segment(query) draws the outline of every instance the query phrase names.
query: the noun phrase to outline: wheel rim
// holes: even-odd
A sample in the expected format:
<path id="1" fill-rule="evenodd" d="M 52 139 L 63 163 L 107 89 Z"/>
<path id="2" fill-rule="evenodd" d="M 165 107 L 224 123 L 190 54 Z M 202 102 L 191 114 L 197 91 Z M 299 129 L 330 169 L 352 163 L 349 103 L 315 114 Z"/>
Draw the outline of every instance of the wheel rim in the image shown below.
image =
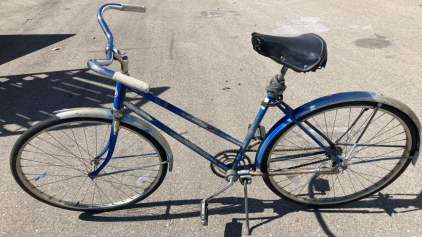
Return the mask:
<path id="1" fill-rule="evenodd" d="M 386 160 L 374 163 L 365 163 L 349 166 L 343 174 L 327 175 L 306 174 L 302 175 L 280 176 L 269 177 L 269 181 L 276 190 L 284 196 L 296 202 L 313 205 L 339 204 L 359 199 L 372 193 L 386 186 L 398 176 L 411 161 L 406 159 Z M 362 146 L 354 150 L 349 157 L 348 162 L 361 161 L 377 156 L 382 158 L 409 156 L 413 143 L 409 128 L 401 118 L 390 111 L 382 108 L 376 113 L 373 121 L 359 143 L 366 144 L 372 143 L 383 147 Z M 317 112 L 305 119 L 310 122 L 327 136 L 334 141 L 347 131 L 356 113 L 360 113 L 362 106 L 350 106 Z M 271 159 L 300 154 L 293 152 L 280 154 L 275 151 L 280 148 L 307 147 L 313 146 L 317 147 L 313 141 L 307 140 L 306 135 L 296 126 L 292 126 L 278 139 L 271 151 Z M 306 164 L 328 158 L 323 153 L 312 157 L 300 158 L 278 162 L 272 162 L 268 158 L 267 165 L 271 171 L 297 166 L 299 162 Z M 344 151 L 342 155 L 343 159 L 347 156 L 353 144 L 354 131 L 350 131 L 338 142 Z M 367 121 L 373 111 L 373 106 L 365 106 L 368 110 L 355 125 L 357 134 L 364 128 L 364 121 Z M 306 168 L 331 167 L 331 160 L 315 164 L 304 166 Z M 342 128 L 340 124 L 348 121 L 349 125 Z M 339 112 L 345 113 L 352 118 L 347 119 Z M 322 137 L 311 131 L 321 141 L 325 141 Z M 329 115 L 337 119 L 328 120 Z M 398 147 L 384 147 L 386 144 Z M 302 121 L 302 125 L 309 129 Z"/>
<path id="2" fill-rule="evenodd" d="M 26 141 L 20 149 L 16 163 L 17 175 L 27 190 L 44 201 L 60 207 L 82 210 L 101 210 L 112 209 L 138 201 L 148 195 L 162 179 L 164 165 L 155 166 L 149 168 L 105 176 L 100 175 L 120 170 L 156 163 L 163 161 L 161 155 L 150 141 L 133 129 L 123 125 L 120 129 L 116 147 L 111 160 L 97 178 L 91 179 L 87 175 L 92 169 L 90 162 L 104 147 L 107 143 L 110 130 L 110 121 L 95 121 L 87 119 L 83 121 L 62 122 L 39 132 Z M 136 183 L 143 176 L 144 181 L 140 187 L 135 187 Z M 79 138 L 86 142 L 77 142 Z M 105 158 L 107 151 L 101 158 Z"/>

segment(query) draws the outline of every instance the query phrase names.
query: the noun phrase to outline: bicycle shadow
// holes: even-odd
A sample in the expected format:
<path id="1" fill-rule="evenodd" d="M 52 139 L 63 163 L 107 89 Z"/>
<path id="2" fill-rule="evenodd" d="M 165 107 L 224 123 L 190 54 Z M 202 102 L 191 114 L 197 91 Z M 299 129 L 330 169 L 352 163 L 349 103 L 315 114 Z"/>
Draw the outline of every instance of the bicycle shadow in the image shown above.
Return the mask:
<path id="1" fill-rule="evenodd" d="M 24 56 L 36 51 L 72 37 L 76 34 L 22 34 L 20 35 L 0 35 L 0 65 L 4 64 L 8 62 Z"/>
<path id="2" fill-rule="evenodd" d="M 44 120 L 53 116 L 52 112 L 66 108 L 89 107 L 96 107 L 111 108 L 114 96 L 115 86 L 115 82 L 111 80 L 95 74 L 88 69 L 74 69 L 68 70 L 4 76 L 0 76 L 0 91 L 1 111 L 8 111 L 0 114 L 0 136 L 4 136 L 17 135 L 22 133 L 36 122 Z M 148 101 L 132 93 L 129 93 L 127 99 L 139 107 L 143 106 Z M 170 87 L 151 88 L 151 92 L 155 95 L 159 95 L 167 91 Z"/>
<path id="3" fill-rule="evenodd" d="M 295 204 L 282 200 L 262 200 L 253 198 L 249 198 L 249 216 L 251 221 L 259 221 L 261 222 L 250 227 L 251 233 L 257 228 L 271 222 L 288 214 L 301 211 L 314 213 L 318 222 L 325 233 L 329 236 L 336 236 L 330 229 L 329 225 L 324 219 L 322 214 L 327 213 L 385 213 L 389 215 L 417 211 L 422 209 L 422 192 L 419 194 L 385 194 L 380 193 L 372 195 L 362 200 L 336 208 L 309 208 Z M 190 200 L 172 200 L 161 202 L 138 203 L 129 208 L 117 211 L 98 213 L 92 213 L 84 212 L 79 215 L 79 219 L 84 221 L 107 222 L 142 221 L 168 220 L 193 217 L 198 219 L 199 224 L 199 214 L 200 199 L 194 199 Z M 224 198 L 216 198 L 210 201 L 209 214 L 209 218 L 217 218 L 216 215 L 240 214 L 238 216 L 244 216 L 244 198 L 226 197 Z M 243 225 L 245 218 L 233 218 L 231 222 L 226 224 L 225 229 L 225 236 L 241 236 Z M 275 216 L 262 217 L 253 217 L 257 213 L 263 213 L 267 209 L 271 209 Z M 400 211 L 396 209 L 406 208 L 408 210 Z M 412 199 L 396 197 L 404 197 L 415 197 Z"/>

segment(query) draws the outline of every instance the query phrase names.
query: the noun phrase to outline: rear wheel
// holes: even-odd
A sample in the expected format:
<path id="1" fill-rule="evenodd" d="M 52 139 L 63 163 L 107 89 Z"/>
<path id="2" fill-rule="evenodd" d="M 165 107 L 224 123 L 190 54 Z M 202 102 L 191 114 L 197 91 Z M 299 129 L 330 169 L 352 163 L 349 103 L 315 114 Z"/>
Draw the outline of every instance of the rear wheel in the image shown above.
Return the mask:
<path id="1" fill-rule="evenodd" d="M 299 119 L 302 125 L 334 152 L 340 155 L 343 160 L 351 165 L 346 167 L 343 173 L 329 175 L 312 173 L 296 175 L 291 175 L 264 177 L 265 184 L 276 194 L 291 201 L 301 204 L 313 206 L 333 206 L 358 200 L 379 191 L 388 185 L 401 175 L 411 161 L 410 157 L 415 155 L 417 144 L 417 128 L 411 119 L 403 112 L 390 106 L 383 104 L 375 114 L 372 121 L 368 124 L 378 105 L 376 102 L 349 102 L 329 106 L 312 112 Z M 310 168 L 332 167 L 333 163 L 327 154 L 307 135 L 295 124 L 291 123 L 272 141 L 264 156 L 261 167 L 263 172 L 291 169 Z M 318 134 L 304 122 L 309 122 L 333 142 L 334 146 L 330 146 L 323 137 Z M 363 131 L 367 128 L 356 147 L 352 150 L 354 144 Z M 390 159 L 402 157 L 404 159 Z M 349 159 L 345 159 L 350 154 Z"/>
<path id="2" fill-rule="evenodd" d="M 17 182 L 28 194 L 45 203 L 61 208 L 84 211 L 101 211 L 118 209 L 137 202 L 145 198 L 157 189 L 162 182 L 167 172 L 167 159 L 163 148 L 148 134 L 130 125 L 121 123 L 118 137 L 113 155 L 106 167 L 100 172 L 99 176 L 92 179 L 87 174 L 100 165 L 106 156 L 107 152 L 100 157 L 100 164 L 95 165 L 92 161 L 103 149 L 107 144 L 110 133 L 111 120 L 92 118 L 81 118 L 63 119 L 53 118 L 37 124 L 25 132 L 18 140 L 13 148 L 10 161 L 11 169 L 14 177 Z M 146 168 L 127 171 L 128 169 L 155 164 L 164 162 L 165 163 Z M 117 171 L 126 171 L 119 173 L 114 173 Z"/>

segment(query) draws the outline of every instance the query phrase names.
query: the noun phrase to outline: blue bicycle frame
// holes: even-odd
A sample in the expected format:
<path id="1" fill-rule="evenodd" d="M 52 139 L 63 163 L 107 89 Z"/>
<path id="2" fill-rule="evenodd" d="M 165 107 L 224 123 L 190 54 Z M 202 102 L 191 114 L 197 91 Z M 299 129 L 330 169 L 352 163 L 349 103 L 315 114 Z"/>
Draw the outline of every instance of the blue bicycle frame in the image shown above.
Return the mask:
<path id="1" fill-rule="evenodd" d="M 146 93 L 126 86 L 117 82 L 116 87 L 116 95 L 114 99 L 114 107 L 113 111 L 122 111 L 123 107 L 125 106 L 132 111 L 153 125 L 177 140 L 212 163 L 216 165 L 225 171 L 231 169 L 238 170 L 240 162 L 249 145 L 254 134 L 266 113 L 269 106 L 261 106 L 255 119 L 243 143 L 217 128 L 201 120 L 190 114 L 150 93 Z M 193 143 L 146 112 L 127 101 L 124 101 L 126 93 L 126 89 L 130 90 L 152 102 L 166 109 L 220 137 L 240 147 L 232 167 L 229 167 Z M 101 165 L 90 173 L 90 177 L 95 177 L 105 167 L 112 156 L 118 135 L 119 122 L 122 118 L 116 115 L 112 123 L 109 141 L 105 148 L 93 160 L 98 160 L 108 150 L 107 156 Z M 283 102 L 284 107 L 280 105 L 277 106 L 292 121 L 296 124 L 329 155 L 337 164 L 341 162 L 340 158 L 324 145 L 310 132 L 291 114 L 289 106 Z M 308 122 L 304 122 L 319 134 L 323 133 L 313 126 Z M 264 102 L 276 102 L 268 94 Z M 327 137 L 323 136 L 329 144 L 334 144 Z M 256 167 L 250 167 L 253 169 Z"/>
<path id="2" fill-rule="evenodd" d="M 107 144 L 103 149 L 93 160 L 92 171 L 89 176 L 93 179 L 105 167 L 111 158 L 116 144 L 120 122 L 123 117 L 123 108 L 125 106 L 132 111 L 150 123 L 188 147 L 225 171 L 231 169 L 238 170 L 240 162 L 249 145 L 253 135 L 263 118 L 269 106 L 261 106 L 255 119 L 243 143 L 213 126 L 203 121 L 150 93 L 146 93 L 117 82 L 116 87 L 116 93 L 112 110 L 114 118 L 111 126 L 111 130 L 109 140 Z M 144 111 L 136 107 L 125 99 L 127 89 L 170 111 L 216 135 L 240 147 L 232 167 L 229 167 L 214 157 L 158 120 Z M 127 74 L 128 60 L 126 56 L 122 57 L 119 52 L 114 46 L 114 39 L 109 29 L 102 16 L 103 12 L 109 9 L 129 10 L 130 9 L 123 9 L 122 4 L 105 4 L 98 10 L 97 17 L 100 24 L 108 40 L 106 48 L 106 59 L 95 59 L 88 61 L 88 66 L 93 70 L 107 77 L 114 77 L 115 72 L 102 66 L 110 65 L 114 60 L 118 60 L 121 64 L 121 74 Z M 290 107 L 283 102 L 283 104 L 287 109 L 280 105 L 277 106 L 286 114 L 288 118 L 296 124 L 330 156 L 337 164 L 341 163 L 341 159 L 328 148 L 324 145 L 303 126 L 295 118 L 290 111 Z M 322 134 L 323 133 L 306 121 L 304 122 L 325 139 L 331 147 L 334 143 Z M 144 12 L 144 7 L 131 7 L 130 11 L 135 11 Z M 100 157 L 107 153 L 107 155 L 102 164 L 97 168 L 96 167 L 99 163 Z M 263 102 L 276 102 L 268 94 Z M 288 68 L 283 68 L 284 74 Z M 255 169 L 255 167 L 250 168 Z"/>

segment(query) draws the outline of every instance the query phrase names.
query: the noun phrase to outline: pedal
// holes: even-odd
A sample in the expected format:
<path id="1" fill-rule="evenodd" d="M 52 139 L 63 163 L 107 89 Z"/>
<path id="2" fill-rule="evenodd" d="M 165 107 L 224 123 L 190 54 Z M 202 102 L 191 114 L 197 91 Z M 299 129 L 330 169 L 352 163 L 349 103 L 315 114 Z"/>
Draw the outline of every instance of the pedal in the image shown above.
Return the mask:
<path id="1" fill-rule="evenodd" d="M 238 178 L 237 174 L 235 170 L 228 170 L 226 173 L 226 180 L 230 182 L 229 183 L 219 190 L 210 196 L 206 198 L 201 201 L 201 211 L 200 213 L 201 223 L 203 226 L 207 226 L 208 224 L 208 201 L 225 191 L 229 188 L 236 182 Z"/>
<path id="2" fill-rule="evenodd" d="M 201 219 L 201 223 L 203 226 L 207 226 L 208 224 L 208 204 L 207 202 L 203 200 L 201 203 L 201 213 L 200 215 Z"/>

